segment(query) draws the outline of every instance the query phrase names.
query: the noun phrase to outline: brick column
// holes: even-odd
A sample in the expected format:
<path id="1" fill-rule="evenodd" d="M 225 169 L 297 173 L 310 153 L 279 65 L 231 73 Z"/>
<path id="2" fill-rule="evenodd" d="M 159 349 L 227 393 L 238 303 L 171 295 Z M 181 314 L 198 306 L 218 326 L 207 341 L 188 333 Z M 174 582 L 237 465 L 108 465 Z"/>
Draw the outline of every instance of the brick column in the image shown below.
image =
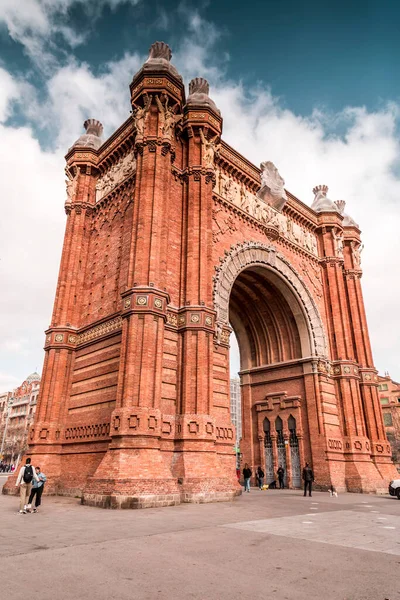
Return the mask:
<path id="1" fill-rule="evenodd" d="M 56 294 L 51 324 L 46 332 L 45 355 L 40 391 L 34 423 L 29 432 L 29 453 L 41 466 L 49 477 L 48 493 L 56 492 L 59 488 L 61 468 L 61 444 L 64 425 L 65 408 L 70 389 L 77 329 L 79 328 L 79 317 L 76 306 L 76 296 L 83 273 L 80 263 L 86 255 L 88 242 L 88 222 L 95 199 L 94 194 L 94 174 L 96 169 L 97 153 L 91 149 L 84 153 L 79 146 L 73 147 L 67 155 L 67 171 L 71 179 L 69 195 L 65 205 L 67 220 Z"/>
<path id="2" fill-rule="evenodd" d="M 168 96 L 168 87 L 155 90 L 142 87 L 140 95 L 133 98 L 135 105 L 141 105 L 147 110 L 144 131 L 136 132 L 135 151 L 137 163 L 134 212 L 127 288 L 122 294 L 122 311 L 123 323 L 121 357 L 116 406 L 111 419 L 111 442 L 108 451 L 84 490 L 84 503 L 103 506 L 138 507 L 174 504 L 180 502 L 180 492 L 176 478 L 172 473 L 160 449 L 162 419 L 161 406 L 162 360 L 164 344 L 164 329 L 170 297 L 167 290 L 170 283 L 167 271 L 169 206 L 170 198 L 171 169 L 175 154 L 175 128 L 166 133 L 164 108 L 178 99 Z M 148 80 L 160 83 L 160 78 Z"/>
<path id="3" fill-rule="evenodd" d="M 344 277 L 348 299 L 348 303 L 355 349 L 355 355 L 359 368 L 358 391 L 360 398 L 359 406 L 361 423 L 366 436 L 365 451 L 371 458 L 383 480 L 379 488 L 386 491 L 387 481 L 395 476 L 396 472 L 391 459 L 391 448 L 386 435 L 378 392 L 378 376 L 373 361 L 361 285 L 362 272 L 360 266 L 360 242 L 358 230 L 354 227 L 346 229 L 346 243 L 345 250 L 346 266 Z"/>
<path id="4" fill-rule="evenodd" d="M 182 251 L 183 284 L 183 305 L 179 310 L 181 358 L 180 362 L 181 378 L 179 405 L 181 413 L 178 418 L 180 424 L 176 436 L 176 449 L 180 453 L 175 470 L 183 482 L 182 489 L 184 501 L 208 501 L 230 497 L 239 491 L 235 470 L 234 431 L 230 417 L 229 394 L 229 379 L 225 383 L 227 393 L 219 395 L 218 400 L 213 398 L 213 368 L 214 344 L 222 341 L 214 339 L 214 311 L 212 295 L 212 280 L 214 268 L 212 262 L 212 187 L 215 180 L 214 164 L 208 151 L 210 144 L 215 146 L 221 131 L 221 117 L 209 107 L 199 106 L 189 102 L 190 97 L 184 110 L 183 133 L 187 159 L 183 175 L 184 185 L 185 215 Z M 229 331 L 222 342 L 229 348 Z M 229 355 L 226 351 L 227 373 L 229 373 Z"/>

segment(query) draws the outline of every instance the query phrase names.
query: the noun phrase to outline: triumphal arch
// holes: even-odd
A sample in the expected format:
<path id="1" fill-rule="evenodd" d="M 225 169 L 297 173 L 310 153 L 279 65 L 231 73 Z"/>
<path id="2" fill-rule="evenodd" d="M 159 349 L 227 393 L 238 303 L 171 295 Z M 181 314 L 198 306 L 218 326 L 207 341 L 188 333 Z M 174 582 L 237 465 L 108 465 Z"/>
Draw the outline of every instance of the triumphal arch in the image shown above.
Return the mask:
<path id="1" fill-rule="evenodd" d="M 39 404 L 30 436 L 30 451 L 48 476 L 50 488 L 57 493 L 81 495 L 83 503 L 107 507 L 139 507 L 229 499 L 240 491 L 235 474 L 234 431 L 230 418 L 229 341 L 233 330 L 240 346 L 243 428 L 242 461 L 262 466 L 271 480 L 279 463 L 285 466 L 288 486 L 300 486 L 300 468 L 307 461 L 312 464 L 318 485 L 361 491 L 385 490 L 393 472 L 377 391 L 377 375 L 372 356 L 361 287 L 360 228 L 345 211 L 345 201 L 330 201 L 326 185 L 316 185 L 311 208 L 284 188 L 284 181 L 272 162 L 264 161 L 259 169 L 222 139 L 222 115 L 209 95 L 209 85 L 202 77 L 191 80 L 187 97 L 182 79 L 171 62 L 171 50 L 160 41 L 151 46 L 149 57 L 130 85 L 132 115 L 104 142 L 100 122 L 90 119 L 85 124 L 86 131 L 66 153 L 67 173 L 66 229 L 53 315 L 45 340 L 45 359 Z"/>

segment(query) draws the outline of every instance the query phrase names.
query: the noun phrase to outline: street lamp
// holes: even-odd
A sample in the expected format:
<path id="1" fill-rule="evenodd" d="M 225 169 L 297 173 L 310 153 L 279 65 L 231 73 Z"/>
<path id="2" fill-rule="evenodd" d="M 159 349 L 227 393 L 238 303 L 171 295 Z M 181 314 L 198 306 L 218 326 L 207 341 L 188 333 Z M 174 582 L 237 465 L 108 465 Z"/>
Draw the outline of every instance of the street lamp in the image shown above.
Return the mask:
<path id="1" fill-rule="evenodd" d="M 7 411 L 5 427 L 4 429 L 1 447 L 0 451 L 0 455 L 3 456 L 3 451 L 5 443 L 8 425 L 11 409 L 13 402 L 14 398 L 10 398 L 8 401 L 7 407 Z"/>

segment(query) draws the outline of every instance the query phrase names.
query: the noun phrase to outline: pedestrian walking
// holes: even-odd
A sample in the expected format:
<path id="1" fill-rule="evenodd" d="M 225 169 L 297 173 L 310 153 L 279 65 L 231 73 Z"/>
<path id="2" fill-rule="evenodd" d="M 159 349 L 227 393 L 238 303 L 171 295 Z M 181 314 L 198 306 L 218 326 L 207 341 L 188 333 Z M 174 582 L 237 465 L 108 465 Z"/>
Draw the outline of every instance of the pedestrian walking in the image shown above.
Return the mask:
<path id="1" fill-rule="evenodd" d="M 302 476 L 304 483 L 304 497 L 306 496 L 307 488 L 308 488 L 310 498 L 312 495 L 312 484 L 314 480 L 314 476 L 313 471 L 307 462 L 303 470 Z"/>
<path id="2" fill-rule="evenodd" d="M 265 476 L 264 472 L 261 467 L 260 465 L 257 469 L 257 477 L 259 489 L 262 490 L 263 485 L 264 481 L 264 476 Z"/>
<path id="3" fill-rule="evenodd" d="M 31 459 L 27 457 L 26 463 L 20 470 L 17 478 L 16 487 L 20 487 L 20 513 L 26 514 L 28 501 L 30 494 L 33 480 L 38 481 L 38 477 L 36 473 L 31 465 Z"/>
<path id="4" fill-rule="evenodd" d="M 34 478 L 33 480 L 32 487 L 29 498 L 27 509 L 30 511 L 34 497 L 35 499 L 35 506 L 32 512 L 37 513 L 38 509 L 41 504 L 41 499 L 43 492 L 45 483 L 47 479 L 45 474 L 41 472 L 40 467 L 36 467 L 35 471 L 38 478 L 37 482 Z"/>
<path id="5" fill-rule="evenodd" d="M 284 468 L 280 465 L 277 471 L 278 478 L 279 484 L 280 489 L 284 489 Z"/>
<path id="6" fill-rule="evenodd" d="M 252 475 L 252 471 L 249 467 L 247 463 L 246 462 L 243 470 L 244 484 L 244 491 L 250 492 L 250 480 Z"/>

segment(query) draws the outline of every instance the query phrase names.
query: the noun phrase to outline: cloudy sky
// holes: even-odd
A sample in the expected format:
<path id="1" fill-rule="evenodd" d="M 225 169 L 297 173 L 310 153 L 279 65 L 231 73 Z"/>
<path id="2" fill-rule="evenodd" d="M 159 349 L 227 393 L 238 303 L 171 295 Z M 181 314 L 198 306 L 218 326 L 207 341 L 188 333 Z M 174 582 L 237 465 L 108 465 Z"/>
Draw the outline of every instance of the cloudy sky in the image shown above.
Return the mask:
<path id="1" fill-rule="evenodd" d="M 208 78 L 212 95 L 224 116 L 224 138 L 255 163 L 272 159 L 285 179 L 287 188 L 309 205 L 312 201 L 312 188 L 317 184 L 328 184 L 330 198 L 347 200 L 346 210 L 361 226 L 365 248 L 363 255 L 363 287 L 376 366 L 382 371 L 388 369 L 393 378 L 400 379 L 399 294 L 400 138 L 399 134 L 400 82 L 398 71 L 400 60 L 400 6 L 393 0 L 306 0 L 250 0 L 246 3 L 229 0 L 202 2 L 159 0 L 0 0 L 0 228 L 0 391 L 14 388 L 31 372 L 42 367 L 44 333 L 50 320 L 65 223 L 64 153 L 82 131 L 82 122 L 90 116 L 103 121 L 106 137 L 129 116 L 129 82 L 147 56 L 149 45 L 156 40 L 168 41 L 173 51 L 173 61 L 187 82 L 195 75 Z"/>

